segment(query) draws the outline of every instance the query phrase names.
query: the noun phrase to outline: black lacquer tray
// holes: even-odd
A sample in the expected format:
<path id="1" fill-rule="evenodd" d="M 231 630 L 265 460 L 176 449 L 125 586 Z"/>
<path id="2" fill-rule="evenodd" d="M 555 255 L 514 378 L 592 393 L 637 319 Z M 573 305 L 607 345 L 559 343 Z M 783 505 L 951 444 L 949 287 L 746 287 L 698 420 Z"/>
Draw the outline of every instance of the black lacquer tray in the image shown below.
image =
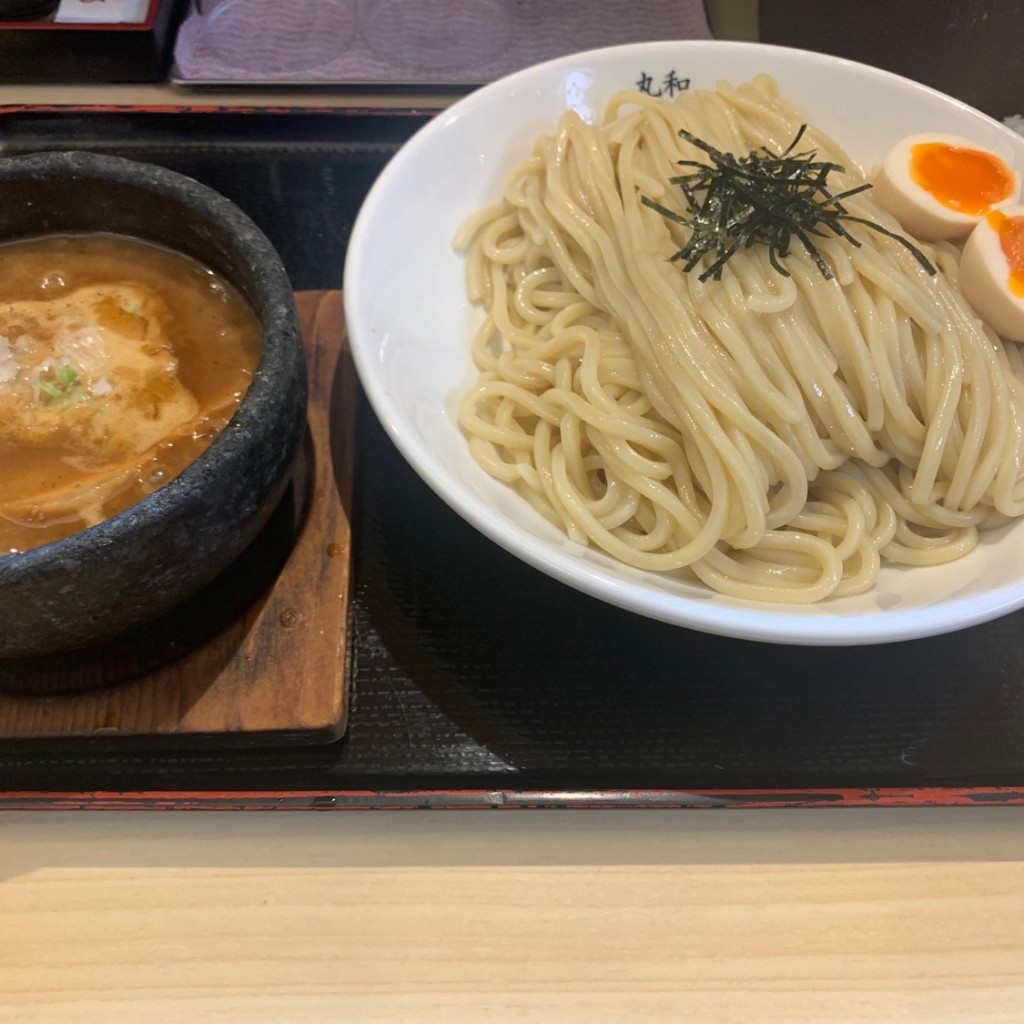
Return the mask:
<path id="1" fill-rule="evenodd" d="M 350 699 L 348 733 L 334 744 L 276 749 L 104 749 L 101 743 L 4 743 L 0 749 L 0 807 L 34 807 L 665 806 L 1024 803 L 1024 611 L 947 637 L 874 647 L 820 648 L 776 646 L 718 638 L 650 621 L 580 595 L 510 557 L 451 512 L 405 464 L 360 396 L 357 423 L 353 520 L 354 575 L 347 659 Z M 163 164 L 198 178 L 235 200 L 263 227 L 284 258 L 296 290 L 338 288 L 341 282 L 347 238 L 363 196 L 392 153 L 429 115 L 344 112 L 200 110 L 165 112 L 111 109 L 78 112 L 12 108 L 0 115 L 0 141 L 6 154 L 67 147 L 109 152 Z"/>

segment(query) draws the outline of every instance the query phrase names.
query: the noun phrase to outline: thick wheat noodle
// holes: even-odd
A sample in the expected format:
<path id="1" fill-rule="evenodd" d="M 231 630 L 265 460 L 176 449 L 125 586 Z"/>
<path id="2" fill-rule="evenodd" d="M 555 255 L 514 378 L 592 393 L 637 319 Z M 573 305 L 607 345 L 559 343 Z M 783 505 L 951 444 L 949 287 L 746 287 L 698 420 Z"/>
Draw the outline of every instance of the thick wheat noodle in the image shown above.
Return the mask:
<path id="1" fill-rule="evenodd" d="M 784 150 L 805 119 L 765 76 L 750 83 L 685 94 L 672 103 L 631 92 L 614 96 L 600 125 L 589 125 L 570 111 L 508 177 L 502 201 L 469 219 L 455 241 L 467 253 L 467 292 L 487 314 L 471 345 L 480 376 L 461 402 L 458 419 L 483 469 L 516 487 L 540 513 L 571 536 L 639 569 L 683 573 L 735 598 L 805 603 L 872 587 L 883 559 L 923 566 L 960 558 L 976 545 L 979 531 L 1024 514 L 1024 392 L 1021 361 L 975 318 L 956 290 L 957 254 L 950 246 L 924 247 L 941 271 L 931 278 L 902 244 L 853 224 L 859 248 L 840 238 L 820 239 L 819 250 L 836 275 L 829 281 L 798 244 L 788 257 L 786 278 L 757 246 L 734 254 L 717 282 L 670 260 L 686 240 L 686 231 L 642 203 L 643 194 L 682 214 L 682 198 L 669 182 L 681 160 L 707 158 L 678 135 L 681 127 L 725 151 Z M 846 155 L 811 125 L 799 146 L 848 169 L 829 183 L 837 192 L 864 180 Z M 898 231 L 899 226 L 872 202 L 870 190 L 846 201 L 849 212 Z"/>

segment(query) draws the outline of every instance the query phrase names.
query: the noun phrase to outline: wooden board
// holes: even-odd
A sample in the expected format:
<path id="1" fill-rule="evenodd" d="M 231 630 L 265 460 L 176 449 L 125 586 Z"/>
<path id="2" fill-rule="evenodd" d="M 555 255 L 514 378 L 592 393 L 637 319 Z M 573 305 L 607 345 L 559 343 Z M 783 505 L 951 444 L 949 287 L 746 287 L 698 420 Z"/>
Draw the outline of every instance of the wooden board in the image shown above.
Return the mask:
<path id="1" fill-rule="evenodd" d="M 310 399 L 307 434 L 289 490 L 268 525 L 240 560 L 190 605 L 128 638 L 47 661 L 0 663 L 0 743 L 51 744 L 55 739 L 86 746 L 245 745 L 332 741 L 343 733 L 346 713 L 345 659 L 351 547 L 350 520 L 356 380 L 347 349 L 340 292 L 308 292 L 295 295 L 310 368 Z"/>

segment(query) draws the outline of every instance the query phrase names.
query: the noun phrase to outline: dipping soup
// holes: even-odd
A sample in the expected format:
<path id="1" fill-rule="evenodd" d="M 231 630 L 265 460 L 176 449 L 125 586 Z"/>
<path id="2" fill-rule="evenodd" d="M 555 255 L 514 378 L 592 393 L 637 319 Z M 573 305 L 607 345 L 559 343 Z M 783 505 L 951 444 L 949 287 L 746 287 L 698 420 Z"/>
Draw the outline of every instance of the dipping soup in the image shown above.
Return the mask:
<path id="1" fill-rule="evenodd" d="M 0 556 L 20 552 L 65 537 L 128 508 L 174 478 L 209 446 L 243 399 L 260 357 L 261 325 L 241 295 L 221 276 L 189 257 L 137 239 L 109 234 L 47 236 L 0 245 Z"/>

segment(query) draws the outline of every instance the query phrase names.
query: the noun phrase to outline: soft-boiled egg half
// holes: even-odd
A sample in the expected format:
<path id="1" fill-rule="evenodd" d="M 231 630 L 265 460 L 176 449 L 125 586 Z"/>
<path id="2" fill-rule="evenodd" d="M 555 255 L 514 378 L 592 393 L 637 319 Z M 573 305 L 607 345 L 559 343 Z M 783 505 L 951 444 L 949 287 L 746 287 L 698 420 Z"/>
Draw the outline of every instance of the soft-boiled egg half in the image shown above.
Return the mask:
<path id="1" fill-rule="evenodd" d="M 992 211 L 1019 202 L 1021 177 L 1003 158 L 973 141 L 956 135 L 923 133 L 908 136 L 895 145 L 886 156 L 875 183 L 874 196 L 881 206 L 895 217 L 908 233 L 923 241 L 962 239 Z"/>
<path id="2" fill-rule="evenodd" d="M 964 296 L 983 320 L 1003 338 L 1011 341 L 1024 342 L 1024 206 L 1015 205 L 990 212 L 971 233 L 962 252 L 959 274 L 960 286 Z"/>

